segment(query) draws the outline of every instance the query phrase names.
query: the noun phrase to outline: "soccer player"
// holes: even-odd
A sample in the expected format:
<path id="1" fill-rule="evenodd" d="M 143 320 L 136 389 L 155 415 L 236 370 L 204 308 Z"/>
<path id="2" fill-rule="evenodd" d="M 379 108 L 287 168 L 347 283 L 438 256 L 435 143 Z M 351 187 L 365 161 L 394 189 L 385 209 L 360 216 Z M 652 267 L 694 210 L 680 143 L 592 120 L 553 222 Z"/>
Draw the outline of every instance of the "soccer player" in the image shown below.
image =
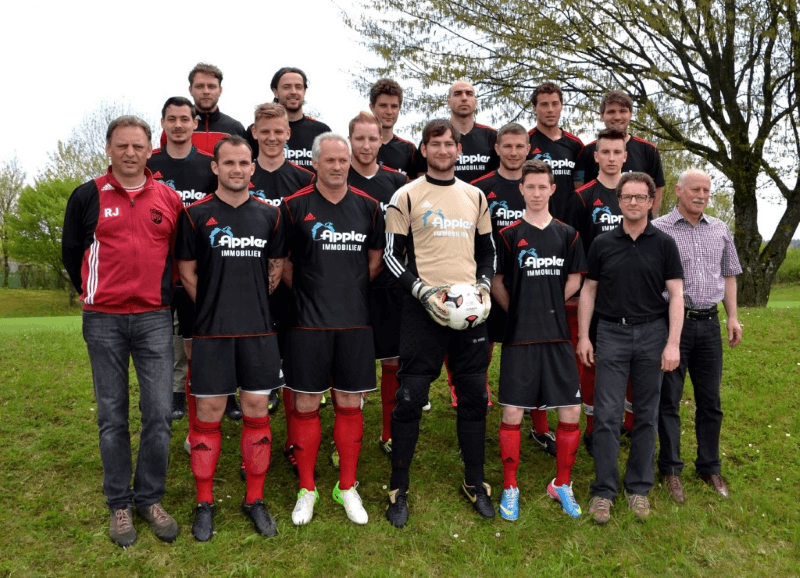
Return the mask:
<path id="1" fill-rule="evenodd" d="M 624 483 L 628 506 L 638 520 L 645 521 L 651 513 L 647 496 L 654 483 L 654 458 L 658 407 L 663 373 L 677 369 L 680 359 L 680 336 L 683 323 L 683 271 L 677 247 L 673 239 L 650 224 L 648 218 L 655 194 L 655 185 L 648 175 L 641 173 L 626 173 L 617 185 L 617 196 L 623 215 L 622 223 L 615 229 L 596 238 L 589 249 L 588 271 L 580 296 L 578 353 L 584 365 L 596 364 L 596 372 L 593 451 L 596 477 L 591 486 L 592 496 L 589 512 L 596 523 L 605 524 L 610 520 L 610 508 L 618 490 L 619 477 L 618 466 L 620 426 L 628 376 L 632 380 L 635 420 Z M 589 335 L 590 321 L 597 313 L 596 353 Z M 665 302 L 662 292 L 666 286 L 670 303 Z"/>
<path id="2" fill-rule="evenodd" d="M 209 541 L 213 535 L 213 480 L 221 448 L 221 420 L 228 396 L 240 389 L 244 416 L 241 440 L 241 450 L 246 471 L 247 490 L 241 506 L 261 535 L 275 536 L 277 528 L 263 501 L 263 487 L 270 460 L 272 434 L 267 406 L 269 392 L 282 384 L 277 339 L 269 313 L 268 296 L 280 281 L 285 256 L 279 209 L 247 193 L 254 168 L 250 146 L 240 136 L 226 136 L 215 145 L 212 168 L 220 181 L 216 191 L 188 208 L 180 220 L 176 251 L 181 278 L 190 297 L 197 303 L 192 344 L 193 373 L 191 394 L 196 398 L 196 418 L 191 425 L 191 466 L 197 489 L 197 503 L 192 532 L 198 541 Z"/>
<path id="3" fill-rule="evenodd" d="M 468 183 L 496 169 L 498 165 L 498 160 L 494 145 L 497 137 L 497 131 L 491 127 L 474 122 L 477 105 L 475 87 L 466 81 L 458 81 L 449 88 L 447 103 L 451 111 L 450 120 L 460 135 L 461 152 L 455 166 L 455 176 Z"/>
<path id="4" fill-rule="evenodd" d="M 336 390 L 333 436 L 340 460 L 339 480 L 333 490 L 333 499 L 343 505 L 349 519 L 358 524 L 367 524 L 368 517 L 357 491 L 356 472 L 363 434 L 361 394 L 375 389 L 375 358 L 369 312 L 369 281 L 379 273 L 384 242 L 384 223 L 378 201 L 347 185 L 350 163 L 350 149 L 347 141 L 337 134 L 325 133 L 314 139 L 311 157 L 318 175 L 315 183 L 284 199 L 282 207 L 291 263 L 285 268 L 284 281 L 292 287 L 295 305 L 294 320 L 287 337 L 285 364 L 287 386 L 295 392 L 292 440 L 299 478 L 299 494 L 291 517 L 295 526 L 310 523 L 318 495 L 314 475 L 321 434 L 319 406 L 323 393 L 332 387 Z"/>
<path id="5" fill-rule="evenodd" d="M 212 155 L 198 149 L 192 143 L 193 131 L 199 126 L 195 108 L 189 100 L 183 97 L 172 97 L 167 100 L 162 108 L 161 125 L 163 133 L 166 137 L 166 144 L 161 148 L 155 149 L 147 162 L 147 166 L 151 171 L 154 178 L 174 189 L 181 197 L 183 204 L 187 206 L 216 189 L 216 177 L 211 168 Z M 179 326 L 173 340 L 175 361 L 173 387 L 172 420 L 180 420 L 185 414 L 186 401 L 185 392 L 185 383 L 187 371 L 187 363 L 182 332 L 185 328 Z M 173 315 L 180 325 L 193 317 L 193 307 L 183 287 L 178 282 L 172 299 Z"/>
<path id="6" fill-rule="evenodd" d="M 678 204 L 669 214 L 653 221 L 653 225 L 675 239 L 684 265 L 685 280 L 684 295 L 684 321 L 680 342 L 680 364 L 676 370 L 665 374 L 659 406 L 659 445 L 658 468 L 665 478 L 672 498 L 681 504 L 685 499 L 680 476 L 683 468 L 680 453 L 681 428 L 679 410 L 686 371 L 690 374 L 696 402 L 695 427 L 697 443 L 697 455 L 695 466 L 698 475 L 726 500 L 729 496 L 727 485 L 721 474 L 719 443 L 722 418 L 720 391 L 722 371 L 722 347 L 717 305 L 721 300 L 727 314 L 727 334 L 729 347 L 734 348 L 741 342 L 742 328 L 738 321 L 736 275 L 742 271 L 730 231 L 723 222 L 703 213 L 710 196 L 711 184 L 709 176 L 702 171 L 691 169 L 681 174 L 675 188 Z"/>
<path id="7" fill-rule="evenodd" d="M 486 309 L 490 308 L 489 293 L 495 258 L 488 204 L 480 190 L 455 178 L 455 165 L 460 152 L 459 133 L 450 121 L 436 120 L 428 123 L 423 130 L 421 153 L 427 159 L 428 173 L 397 191 L 387 211 L 385 263 L 406 291 L 402 306 L 399 387 L 396 407 L 392 413 L 392 470 L 390 482 L 390 505 L 386 513 L 387 519 L 396 527 L 404 526 L 408 518 L 407 494 L 409 486 L 409 469 L 418 438 L 422 407 L 426 404 L 430 383 L 439 375 L 444 356 L 448 354 L 458 397 L 457 432 L 465 468 L 463 491 L 483 518 L 494 517 L 490 486 L 484 482 L 484 445 L 487 399 L 485 383 L 489 350 L 485 323 L 459 332 L 447 326 L 450 311 L 441 303 L 447 288 L 454 284 L 476 284 L 482 294 Z"/>
<path id="8" fill-rule="evenodd" d="M 646 173 L 654 180 L 656 187 L 656 194 L 651 214 L 656 217 L 661 201 L 663 188 L 665 184 L 663 170 L 658 149 L 654 144 L 630 134 L 628 130 L 632 117 L 632 110 L 633 104 L 629 95 L 622 91 L 612 90 L 605 94 L 600 104 L 600 120 L 605 124 L 606 128 L 622 131 L 625 136 L 627 157 L 622 169 L 623 173 L 632 171 Z M 575 180 L 581 185 L 589 182 L 597 177 L 599 169 L 594 155 L 596 141 L 587 145 L 580 157 L 575 172 Z"/>
<path id="9" fill-rule="evenodd" d="M 520 429 L 525 408 L 557 408 L 559 421 L 556 433 L 557 474 L 545 490 L 571 517 L 580 517 L 581 511 L 572 491 L 571 474 L 580 440 L 580 382 L 564 303 L 580 288 L 581 274 L 585 272 L 585 258 L 579 234 L 574 228 L 552 218 L 548 209 L 549 199 L 556 190 L 551 168 L 544 161 L 530 160 L 522 168 L 522 179 L 518 187 L 525 202 L 525 216 L 499 231 L 497 272 L 492 281 L 492 294 L 496 301 L 509 314 L 504 336 L 500 374 L 499 403 L 504 406 L 499 436 L 504 473 L 504 490 L 501 498 L 500 513 L 505 520 L 517 520 L 519 513 L 519 492 L 516 477 L 520 453 Z"/>
<path id="10" fill-rule="evenodd" d="M 83 332 L 91 364 L 99 430 L 100 454 L 104 472 L 103 489 L 111 513 L 109 538 L 124 549 L 138 539 L 131 515 L 134 503 L 160 540 L 173 542 L 178 534 L 178 523 L 162 508 L 169 456 L 173 356 L 170 305 L 173 265 L 171 248 L 183 204 L 172 189 L 154 180 L 145 163 L 152 153 L 150 127 L 142 120 L 133 116 L 121 116 L 110 123 L 106 135 L 106 153 L 112 161 L 107 174 L 76 187 L 67 204 L 62 237 L 62 260 L 83 305 Z M 141 424 L 136 472 L 131 490 L 132 462 L 129 423 L 129 361 L 132 356 L 137 375 Z"/>
<path id="11" fill-rule="evenodd" d="M 370 110 L 380 122 L 381 128 L 381 145 L 378 155 L 378 163 L 396 170 L 412 178 L 416 175 L 417 166 L 416 149 L 412 142 L 403 139 L 394 134 L 394 127 L 397 121 L 403 98 L 403 90 L 397 82 L 386 78 L 378 80 L 370 89 L 369 104 Z"/>
<path id="12" fill-rule="evenodd" d="M 397 402 L 396 395 L 398 387 L 400 311 L 402 299 L 402 290 L 395 276 L 385 269 L 370 283 L 370 314 L 373 332 L 376 359 L 381 360 L 381 378 L 382 430 L 378 445 L 386 454 L 391 455 L 391 414 Z M 351 187 L 365 192 L 380 202 L 383 217 L 394 193 L 407 182 L 407 178 L 399 172 L 378 163 L 379 150 L 383 150 L 381 143 L 381 124 L 374 115 L 362 112 L 350 121 L 349 132 L 352 154 L 348 182 Z"/>

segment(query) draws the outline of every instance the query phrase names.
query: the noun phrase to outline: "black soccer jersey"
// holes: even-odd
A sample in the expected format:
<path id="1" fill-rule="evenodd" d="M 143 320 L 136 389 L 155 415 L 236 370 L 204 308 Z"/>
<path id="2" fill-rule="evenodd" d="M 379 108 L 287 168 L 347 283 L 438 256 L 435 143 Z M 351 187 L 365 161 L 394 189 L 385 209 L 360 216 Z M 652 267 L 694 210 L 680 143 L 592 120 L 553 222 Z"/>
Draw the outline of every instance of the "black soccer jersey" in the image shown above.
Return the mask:
<path id="1" fill-rule="evenodd" d="M 194 334 L 201 337 L 266 335 L 274 332 L 268 301 L 268 259 L 279 258 L 286 256 L 280 210 L 252 196 L 242 205 L 234 207 L 220 200 L 214 193 L 184 210 L 179 222 L 175 256 L 181 260 L 196 260 L 198 278 Z"/>
<path id="2" fill-rule="evenodd" d="M 550 197 L 549 209 L 552 216 L 571 225 L 576 226 L 571 220 L 568 207 L 570 196 L 574 191 L 574 171 L 579 157 L 584 146 L 578 137 L 566 131 L 562 131 L 562 137 L 557 140 L 552 140 L 533 127 L 529 132 L 531 150 L 527 159 L 537 159 L 546 162 L 551 168 L 556 185 L 556 192 Z"/>
<path id="3" fill-rule="evenodd" d="M 626 144 L 627 158 L 622 168 L 622 172 L 644 172 L 652 177 L 657 187 L 665 186 L 665 180 L 658 150 L 654 144 L 630 134 L 631 137 Z M 575 176 L 576 181 L 587 183 L 592 180 L 596 179 L 599 173 L 599 168 L 594 159 L 594 153 L 596 149 L 596 140 L 586 146 L 578 161 Z"/>
<path id="4" fill-rule="evenodd" d="M 295 318 L 292 327 L 332 329 L 370 327 L 368 299 L 369 273 L 368 250 L 382 249 L 385 243 L 384 235 L 385 225 L 378 201 L 361 191 L 348 186 L 348 192 L 340 202 L 333 204 L 323 197 L 312 184 L 291 196 L 285 198 L 281 207 L 285 224 L 287 245 L 294 268 L 292 281 L 295 306 Z"/>
<path id="5" fill-rule="evenodd" d="M 299 166 L 289 161 L 285 161 L 276 171 L 268 171 L 262 168 L 256 159 L 255 172 L 251 178 L 249 189 L 251 194 L 276 207 L 280 205 L 283 198 L 291 195 L 312 183 L 315 177 L 314 173 Z"/>
<path id="6" fill-rule="evenodd" d="M 585 252 L 587 256 L 590 247 L 595 238 L 601 234 L 615 229 L 623 220 L 622 213 L 620 209 L 615 190 L 607 188 L 597 180 L 593 180 L 576 191 L 579 198 L 580 215 L 578 219 L 581 236 Z"/>
<path id="7" fill-rule="evenodd" d="M 217 182 L 216 176 L 213 172 L 210 164 L 213 159 L 212 155 L 199 150 L 193 146 L 188 156 L 181 159 L 177 159 L 170 157 L 165 148 L 156 148 L 147 162 L 147 166 L 153 174 L 153 178 L 160 181 L 173 189 L 181 196 L 184 206 L 187 206 L 216 190 Z"/>
<path id="8" fill-rule="evenodd" d="M 496 236 L 501 229 L 510 225 L 524 216 L 525 208 L 525 203 L 519 188 L 520 180 L 508 180 L 499 175 L 498 171 L 494 171 L 470 183 L 484 192 L 488 203 L 493 232 Z"/>
<path id="9" fill-rule="evenodd" d="M 315 138 L 320 134 L 331 131 L 330 127 L 326 124 L 313 118 L 304 115 L 301 119 L 289 122 L 291 135 L 287 142 L 286 158 L 302 167 L 314 171 L 311 163 L 312 155 L 312 145 Z"/>
<path id="10" fill-rule="evenodd" d="M 415 146 L 409 141 L 400 138 L 394 135 L 391 141 L 382 145 L 379 150 L 377 159 L 380 164 L 396 170 L 412 178 L 416 176 L 418 162 L 416 157 L 418 153 Z"/>
<path id="11" fill-rule="evenodd" d="M 472 130 L 468 133 L 460 135 L 460 143 L 462 150 L 455 164 L 455 176 L 464 182 L 469 183 L 482 176 L 496 169 L 499 165 L 499 159 L 494 149 L 498 131 L 488 126 L 475 123 Z M 427 172 L 427 163 L 421 155 L 417 166 L 420 172 Z"/>
<path id="12" fill-rule="evenodd" d="M 503 341 L 504 345 L 567 341 L 571 341 L 564 303 L 564 288 L 569 274 L 586 272 L 586 263 L 580 235 L 570 226 L 554 219 L 542 230 L 523 220 L 501 230 L 499 234 L 501 241 L 498 245 L 498 272 L 504 276 L 503 281 L 510 297 L 506 329 Z"/>

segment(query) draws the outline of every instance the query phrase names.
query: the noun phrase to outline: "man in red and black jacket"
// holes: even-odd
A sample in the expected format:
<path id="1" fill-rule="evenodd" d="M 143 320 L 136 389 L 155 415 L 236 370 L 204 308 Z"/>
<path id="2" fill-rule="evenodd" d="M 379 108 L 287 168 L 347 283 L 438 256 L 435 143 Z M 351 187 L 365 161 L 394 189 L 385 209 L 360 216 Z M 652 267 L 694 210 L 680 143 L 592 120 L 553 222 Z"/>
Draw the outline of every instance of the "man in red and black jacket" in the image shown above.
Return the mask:
<path id="1" fill-rule="evenodd" d="M 133 503 L 161 541 L 175 541 L 179 526 L 159 503 L 164 496 L 169 452 L 173 358 L 170 304 L 173 273 L 172 248 L 182 204 L 180 197 L 169 187 L 155 180 L 145 165 L 152 152 L 150 127 L 138 117 L 123 116 L 111 122 L 107 131 L 106 152 L 112 161 L 107 174 L 78 186 L 68 201 L 63 230 L 62 261 L 83 303 L 83 335 L 88 347 L 97 406 L 101 458 L 104 471 L 103 488 L 111 514 L 109 537 L 123 549 L 136 541 L 137 535 L 132 522 Z M 130 486 L 133 471 L 128 416 L 129 400 L 128 367 L 132 356 L 140 389 L 141 431 L 135 478 Z"/>

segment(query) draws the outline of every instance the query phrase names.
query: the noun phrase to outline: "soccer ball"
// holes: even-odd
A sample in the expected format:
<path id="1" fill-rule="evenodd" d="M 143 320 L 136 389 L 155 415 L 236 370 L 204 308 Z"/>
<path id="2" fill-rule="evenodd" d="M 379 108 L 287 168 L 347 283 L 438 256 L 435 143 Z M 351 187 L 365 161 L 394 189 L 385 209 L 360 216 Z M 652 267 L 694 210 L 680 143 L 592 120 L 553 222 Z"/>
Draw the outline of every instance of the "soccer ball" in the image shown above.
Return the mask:
<path id="1" fill-rule="evenodd" d="M 463 330 L 471 328 L 482 323 L 485 319 L 485 306 L 482 295 L 474 285 L 462 284 L 451 285 L 443 304 L 448 308 L 450 313 L 448 326 L 456 330 Z"/>

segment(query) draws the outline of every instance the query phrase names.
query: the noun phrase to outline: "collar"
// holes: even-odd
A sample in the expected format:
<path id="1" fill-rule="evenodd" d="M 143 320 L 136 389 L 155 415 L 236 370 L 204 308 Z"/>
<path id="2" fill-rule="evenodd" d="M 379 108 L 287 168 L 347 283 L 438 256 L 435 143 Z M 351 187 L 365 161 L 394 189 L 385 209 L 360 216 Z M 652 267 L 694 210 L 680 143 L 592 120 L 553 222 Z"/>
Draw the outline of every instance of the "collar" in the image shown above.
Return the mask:
<path id="1" fill-rule="evenodd" d="M 671 212 L 667 214 L 664 218 L 669 224 L 674 226 L 683 220 L 687 225 L 692 226 L 686 218 L 681 214 L 676 205 Z M 702 213 L 698 221 L 698 224 L 702 222 L 708 223 L 709 221 L 705 213 Z"/>
<path id="2" fill-rule="evenodd" d="M 450 186 L 455 184 L 455 177 L 447 181 L 435 179 L 426 174 L 425 177 L 428 183 L 439 186 Z"/>
<path id="3" fill-rule="evenodd" d="M 646 235 L 650 236 L 655 234 L 657 230 L 652 224 L 652 221 L 648 221 L 646 227 L 640 235 Z M 624 230 L 622 222 L 619 226 L 610 232 L 620 238 L 627 237 L 628 235 Z"/>
<path id="4" fill-rule="evenodd" d="M 198 117 L 201 122 L 209 121 L 210 122 L 217 121 L 221 116 L 221 112 L 218 106 L 215 111 L 209 113 L 203 112 L 198 112 Z"/>

